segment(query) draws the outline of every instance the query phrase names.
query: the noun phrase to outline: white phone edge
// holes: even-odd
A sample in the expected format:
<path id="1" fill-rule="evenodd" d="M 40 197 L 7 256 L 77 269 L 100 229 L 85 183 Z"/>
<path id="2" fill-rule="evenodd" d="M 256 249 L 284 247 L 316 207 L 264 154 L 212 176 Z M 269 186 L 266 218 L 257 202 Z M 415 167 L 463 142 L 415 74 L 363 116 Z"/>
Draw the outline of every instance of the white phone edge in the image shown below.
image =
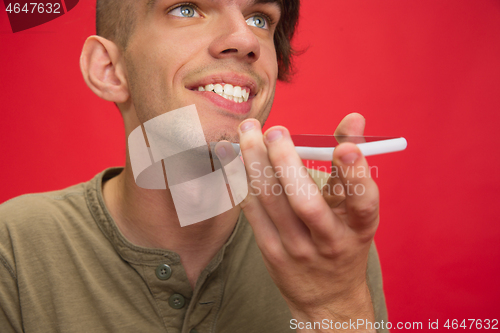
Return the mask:
<path id="1" fill-rule="evenodd" d="M 363 143 L 356 144 L 364 156 L 370 156 L 388 153 L 401 151 L 405 150 L 407 146 L 407 142 L 404 137 Z M 327 161 L 331 161 L 335 147 L 309 147 L 297 146 L 295 149 L 300 157 L 306 160 Z M 238 153 L 240 153 L 239 144 L 233 144 L 233 146 Z"/>

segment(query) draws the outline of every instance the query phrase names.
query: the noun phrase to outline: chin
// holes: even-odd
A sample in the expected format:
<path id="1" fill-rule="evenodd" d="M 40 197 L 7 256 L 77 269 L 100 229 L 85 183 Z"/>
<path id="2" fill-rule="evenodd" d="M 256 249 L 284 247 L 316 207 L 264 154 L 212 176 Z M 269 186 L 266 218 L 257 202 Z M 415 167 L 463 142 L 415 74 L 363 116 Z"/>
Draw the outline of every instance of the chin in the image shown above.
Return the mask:
<path id="1" fill-rule="evenodd" d="M 222 119 L 218 118 L 215 122 L 213 120 L 204 122 L 205 119 L 201 119 L 202 128 L 207 142 L 218 142 L 224 140 L 235 143 L 239 142 L 238 128 L 240 121 L 235 121 L 231 119 Z"/>
<path id="2" fill-rule="evenodd" d="M 220 131 L 210 133 L 210 132 L 205 131 L 205 137 L 208 143 L 209 142 L 217 142 L 225 140 L 231 142 L 235 143 L 239 142 L 239 137 L 237 133 L 224 132 L 220 132 Z"/>

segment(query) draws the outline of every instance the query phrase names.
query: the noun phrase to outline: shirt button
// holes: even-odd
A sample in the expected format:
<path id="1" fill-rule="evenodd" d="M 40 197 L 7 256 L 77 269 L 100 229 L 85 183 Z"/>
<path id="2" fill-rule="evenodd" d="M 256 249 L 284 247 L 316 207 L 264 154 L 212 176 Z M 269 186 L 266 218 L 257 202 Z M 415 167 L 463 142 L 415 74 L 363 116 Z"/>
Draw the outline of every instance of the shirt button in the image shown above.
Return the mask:
<path id="1" fill-rule="evenodd" d="M 157 266 L 156 270 L 156 274 L 157 278 L 161 280 L 165 280 L 169 279 L 172 273 L 172 271 L 169 265 L 165 264 L 161 264 Z"/>
<path id="2" fill-rule="evenodd" d="M 173 294 L 169 299 L 169 304 L 172 308 L 177 309 L 181 309 L 185 304 L 185 299 L 182 295 L 178 294 Z"/>

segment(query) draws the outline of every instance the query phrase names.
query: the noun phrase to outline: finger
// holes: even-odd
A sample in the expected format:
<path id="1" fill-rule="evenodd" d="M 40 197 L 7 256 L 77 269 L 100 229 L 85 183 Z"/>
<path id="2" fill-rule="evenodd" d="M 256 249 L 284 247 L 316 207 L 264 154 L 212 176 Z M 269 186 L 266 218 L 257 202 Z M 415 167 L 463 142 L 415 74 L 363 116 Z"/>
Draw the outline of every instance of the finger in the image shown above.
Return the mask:
<path id="1" fill-rule="evenodd" d="M 250 221 L 252 221 L 251 225 L 253 229 L 257 244 L 263 253 L 270 253 L 279 249 L 282 248 L 281 242 L 278 231 L 263 208 L 254 195 L 250 194 L 241 202 L 240 206 L 244 211 L 246 218 Z M 236 175 L 232 172 L 231 163 L 234 159 L 239 158 L 230 142 L 226 141 L 220 141 L 215 145 L 214 150 L 216 154 L 216 158 L 214 162 L 218 161 L 223 167 L 230 184 L 235 182 L 230 180 L 230 179 L 241 175 Z M 234 188 L 230 189 L 232 196 L 233 194 Z M 228 183 L 228 188 L 230 187 Z"/>
<path id="2" fill-rule="evenodd" d="M 219 161 L 221 162 L 222 166 L 225 166 L 231 162 L 238 156 L 231 143 L 225 140 L 221 141 L 220 141 L 215 145 L 214 150 Z"/>
<path id="3" fill-rule="evenodd" d="M 364 134 L 365 122 L 365 118 L 361 114 L 357 113 L 351 113 L 344 117 L 337 127 L 335 131 L 334 135 L 345 135 L 349 136 L 352 135 L 361 136 Z"/>
<path id="4" fill-rule="evenodd" d="M 265 141 L 268 151 L 269 158 L 273 167 L 280 175 L 279 180 L 284 189 L 291 207 L 296 214 L 307 226 L 315 243 L 327 240 L 331 242 L 335 233 L 335 227 L 333 221 L 333 214 L 321 194 L 316 184 L 311 178 L 296 151 L 287 129 L 279 125 L 268 130 L 265 134 Z"/>
<path id="5" fill-rule="evenodd" d="M 334 134 L 338 142 L 341 143 L 345 142 L 360 143 L 366 142 L 364 139 L 365 119 L 361 114 L 357 113 L 351 113 L 344 117 L 336 129 Z M 343 136 L 354 136 L 354 138 L 346 138 Z"/>
<path id="6" fill-rule="evenodd" d="M 345 142 L 360 143 L 366 142 L 364 138 L 365 119 L 360 113 L 351 113 L 344 117 L 338 126 L 334 134 L 338 142 L 341 143 Z M 338 170 L 334 165 L 332 160 L 332 169 L 330 177 L 323 191 L 325 199 L 331 208 L 336 208 L 345 201 L 345 197 L 343 184 L 338 175 Z"/>
<path id="7" fill-rule="evenodd" d="M 379 194 L 377 185 L 371 177 L 369 168 L 366 160 L 356 145 L 351 143 L 343 143 L 336 148 L 333 155 L 333 160 L 334 166 L 338 168 L 339 177 L 344 185 L 346 211 L 348 218 L 347 222 L 351 228 L 357 229 L 370 228 L 376 227 L 378 223 L 379 203 Z"/>
<path id="8" fill-rule="evenodd" d="M 340 206 L 345 200 L 344 187 L 342 182 L 334 168 L 332 168 L 332 171 L 328 180 L 324 187 L 322 189 L 323 196 L 325 200 L 330 208 L 336 208 Z"/>
<path id="9" fill-rule="evenodd" d="M 279 181 L 276 177 L 268 156 L 268 152 L 263 140 L 260 124 L 256 119 L 248 119 L 241 124 L 239 128 L 240 140 L 240 147 L 245 163 L 245 167 L 247 171 L 250 181 L 251 194 L 255 195 L 277 229 L 279 233 L 284 246 L 288 249 L 294 246 L 306 245 L 308 236 L 308 230 L 295 214 L 290 206 Z"/>
<path id="10" fill-rule="evenodd" d="M 276 227 L 271 220 L 269 216 L 257 198 L 255 194 L 250 193 L 241 203 L 240 206 L 242 209 L 254 232 L 257 245 L 265 256 L 272 256 L 280 253 L 284 253 L 284 251 L 280 235 Z"/>

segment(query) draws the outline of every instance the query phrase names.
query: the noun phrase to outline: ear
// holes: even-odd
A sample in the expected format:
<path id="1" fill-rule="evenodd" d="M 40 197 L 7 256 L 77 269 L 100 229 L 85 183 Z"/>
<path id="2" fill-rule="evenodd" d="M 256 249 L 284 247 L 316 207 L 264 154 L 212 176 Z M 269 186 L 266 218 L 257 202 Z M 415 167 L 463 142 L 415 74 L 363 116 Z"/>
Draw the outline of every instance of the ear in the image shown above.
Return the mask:
<path id="1" fill-rule="evenodd" d="M 80 59 L 80 68 L 87 86 L 99 97 L 111 102 L 120 103 L 127 101 L 129 97 L 128 84 L 126 79 L 125 70 L 119 49 L 113 42 L 99 36 L 90 36 L 85 42 Z"/>

